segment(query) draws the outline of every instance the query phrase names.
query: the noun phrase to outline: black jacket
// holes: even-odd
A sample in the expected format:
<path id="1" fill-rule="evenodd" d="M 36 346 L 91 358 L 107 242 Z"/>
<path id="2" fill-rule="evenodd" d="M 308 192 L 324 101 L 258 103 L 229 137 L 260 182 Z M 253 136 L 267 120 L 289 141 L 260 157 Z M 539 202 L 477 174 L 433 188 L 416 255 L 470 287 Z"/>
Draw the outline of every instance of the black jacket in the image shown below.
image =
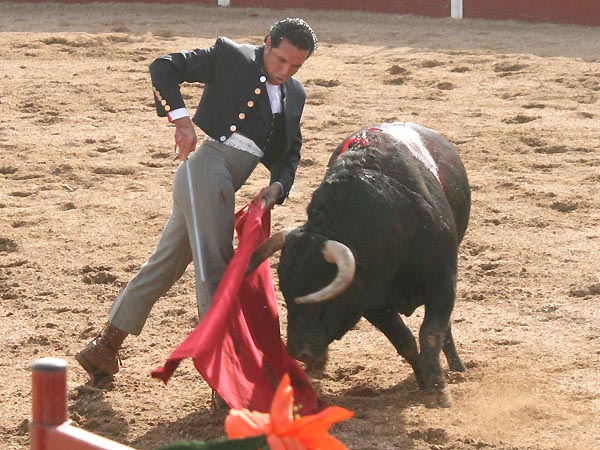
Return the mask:
<path id="1" fill-rule="evenodd" d="M 156 59 L 150 66 L 150 70 L 158 116 L 166 116 L 168 112 L 185 106 L 179 85 L 185 82 L 200 82 L 205 84 L 202 96 L 192 121 L 213 139 L 224 141 L 235 131 L 247 129 L 250 136 L 265 153 L 261 161 L 271 172 L 271 183 L 278 181 L 282 184 L 284 192 L 279 203 L 288 195 L 293 184 L 300 157 L 302 142 L 300 123 L 306 96 L 305 90 L 300 82 L 292 78 L 282 85 L 284 95 L 283 110 L 285 121 L 285 138 L 274 139 L 270 134 L 272 115 L 265 84 L 266 78 L 263 68 L 264 45 L 260 47 L 238 44 L 227 38 L 219 37 L 211 48 L 169 54 Z"/>

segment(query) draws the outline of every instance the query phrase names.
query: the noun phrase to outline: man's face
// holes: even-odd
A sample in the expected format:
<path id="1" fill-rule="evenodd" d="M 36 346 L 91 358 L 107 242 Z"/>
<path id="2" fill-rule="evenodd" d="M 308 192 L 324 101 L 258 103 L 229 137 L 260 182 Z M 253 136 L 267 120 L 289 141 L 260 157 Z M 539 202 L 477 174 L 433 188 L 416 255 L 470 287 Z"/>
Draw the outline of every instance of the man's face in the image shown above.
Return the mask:
<path id="1" fill-rule="evenodd" d="M 271 46 L 271 37 L 268 36 L 265 43 L 264 62 L 264 69 L 268 79 L 268 82 L 274 85 L 279 85 L 284 83 L 290 79 L 300 68 L 309 56 L 309 51 L 299 49 L 293 45 L 285 38 L 281 42 L 277 48 Z"/>

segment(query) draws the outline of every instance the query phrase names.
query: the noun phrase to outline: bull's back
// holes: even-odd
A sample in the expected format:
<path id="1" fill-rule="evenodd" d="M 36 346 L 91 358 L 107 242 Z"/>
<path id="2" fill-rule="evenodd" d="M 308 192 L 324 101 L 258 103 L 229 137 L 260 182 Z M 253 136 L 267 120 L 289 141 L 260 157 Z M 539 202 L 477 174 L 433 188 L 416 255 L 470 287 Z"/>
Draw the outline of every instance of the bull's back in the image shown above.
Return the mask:
<path id="1" fill-rule="evenodd" d="M 368 161 L 359 154 L 362 147 L 368 152 L 378 151 L 379 155 L 373 159 L 382 164 L 376 170 L 393 171 L 392 177 L 401 180 L 409 179 L 413 180 L 435 177 L 442 188 L 443 194 L 452 212 L 456 229 L 457 242 L 460 243 L 466 231 L 469 219 L 471 199 L 467 174 L 457 149 L 450 141 L 436 131 L 414 123 L 404 122 L 392 122 L 367 126 L 350 136 L 338 146 L 331 156 L 329 163 L 330 168 L 347 149 L 358 149 L 359 153 L 348 157 L 346 167 L 342 171 L 354 166 L 368 165 Z M 377 139 L 382 133 L 388 136 L 384 139 Z M 398 142 L 403 145 L 394 147 L 393 142 Z M 429 177 L 425 176 L 424 173 L 429 173 Z M 407 160 L 406 154 L 411 154 Z"/>
<path id="2" fill-rule="evenodd" d="M 406 123 L 406 126 L 418 132 L 424 144 L 431 156 L 437 167 L 439 176 L 439 180 L 442 185 L 445 195 L 453 212 L 456 226 L 456 230 L 459 244 L 463 237 L 467 228 L 470 214 L 471 200 L 471 196 L 467 173 L 457 149 L 449 140 L 439 133 L 433 130 L 414 123 Z"/>

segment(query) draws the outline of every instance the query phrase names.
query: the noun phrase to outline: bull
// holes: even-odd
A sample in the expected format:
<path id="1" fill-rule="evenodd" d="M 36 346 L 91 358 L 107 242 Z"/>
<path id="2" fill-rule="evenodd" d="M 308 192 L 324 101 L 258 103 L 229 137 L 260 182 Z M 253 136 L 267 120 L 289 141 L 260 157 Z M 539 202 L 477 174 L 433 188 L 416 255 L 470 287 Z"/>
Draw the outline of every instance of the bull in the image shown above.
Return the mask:
<path id="1" fill-rule="evenodd" d="M 438 132 L 416 124 L 395 122 L 366 127 L 351 135 L 340 144 L 332 155 L 324 179 L 314 192 L 307 208 L 307 220 L 302 226 L 275 234 L 256 251 L 251 264 L 252 268 L 281 249 L 278 269 L 279 285 L 287 306 L 287 351 L 295 358 L 308 364 L 326 360 L 328 345 L 352 329 L 363 316 L 387 337 L 401 356 L 411 365 L 428 407 L 450 407 L 452 400 L 440 362 L 440 351 L 444 353 L 450 371 L 464 371 L 465 367 L 457 352 L 451 329 L 451 319 L 456 293 L 458 248 L 467 228 L 470 212 L 471 196 L 467 173 L 455 146 Z M 424 317 L 419 330 L 420 351 L 413 334 L 403 321 L 401 315 L 410 316 L 419 306 L 424 306 Z"/>

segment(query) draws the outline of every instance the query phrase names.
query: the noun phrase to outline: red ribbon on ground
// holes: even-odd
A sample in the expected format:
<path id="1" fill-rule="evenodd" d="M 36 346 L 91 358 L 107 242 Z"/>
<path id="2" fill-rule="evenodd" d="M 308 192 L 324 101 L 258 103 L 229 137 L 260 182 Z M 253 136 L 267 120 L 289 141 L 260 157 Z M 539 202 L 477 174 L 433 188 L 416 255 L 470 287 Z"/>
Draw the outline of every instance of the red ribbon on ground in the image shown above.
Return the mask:
<path id="1" fill-rule="evenodd" d="M 238 236 L 238 247 L 215 294 L 211 308 L 195 328 L 173 352 L 163 366 L 151 372 L 152 377 L 161 379 L 166 383 L 184 358 L 191 357 L 196 368 L 210 386 L 226 401 L 230 408 L 268 412 L 278 384 L 285 373 L 289 374 L 294 391 L 295 403 L 301 415 L 313 414 L 320 409 L 319 399 L 309 380 L 297 361 L 287 354 L 280 332 L 277 303 L 269 264 L 267 260 L 246 277 L 245 273 L 254 250 L 270 235 L 270 210 L 261 208 L 260 200 L 255 200 L 236 213 L 236 229 Z"/>

